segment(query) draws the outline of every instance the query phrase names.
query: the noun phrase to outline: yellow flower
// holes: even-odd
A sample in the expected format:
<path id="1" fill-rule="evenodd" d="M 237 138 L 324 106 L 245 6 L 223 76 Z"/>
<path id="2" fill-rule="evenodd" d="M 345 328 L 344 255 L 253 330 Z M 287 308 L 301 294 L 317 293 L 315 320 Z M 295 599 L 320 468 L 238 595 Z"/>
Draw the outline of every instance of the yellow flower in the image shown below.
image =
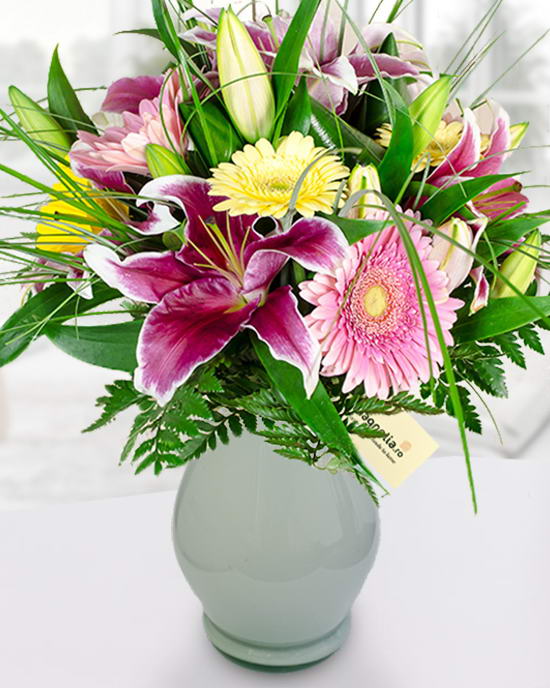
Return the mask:
<path id="1" fill-rule="evenodd" d="M 319 211 L 331 213 L 341 181 L 349 175 L 349 171 L 342 163 L 340 157 L 321 147 L 316 147 L 312 138 L 295 131 L 281 140 L 276 149 L 265 139 L 260 139 L 254 146 L 246 145 L 243 151 L 236 152 L 232 157 L 232 163 L 223 163 L 213 170 L 211 181 L 211 195 L 228 197 L 214 207 L 218 211 L 228 211 L 230 215 L 257 214 L 261 216 L 283 217 L 289 209 L 294 192 L 298 186 L 295 202 L 296 211 L 307 218 Z"/>
<path id="2" fill-rule="evenodd" d="M 92 240 L 88 233 L 99 234 L 103 229 L 92 216 L 92 212 L 88 213 L 84 210 L 69 203 L 72 198 L 85 202 L 87 196 L 95 199 L 109 215 L 122 219 L 127 218 L 127 211 L 124 205 L 118 201 L 106 197 L 101 199 L 100 192 L 94 189 L 88 180 L 76 176 L 68 167 L 63 170 L 79 187 L 79 192 L 67 184 L 63 183 L 56 183 L 51 188 L 64 197 L 52 196 L 51 201 L 41 207 L 41 212 L 55 217 L 44 217 L 36 227 L 37 237 L 37 247 L 50 252 L 79 254 Z"/>
<path id="3" fill-rule="evenodd" d="M 458 121 L 453 121 L 449 123 L 442 120 L 439 125 L 434 137 L 422 153 L 417 156 L 413 162 L 412 169 L 418 172 L 424 170 L 428 165 L 431 167 L 437 166 L 444 162 L 447 157 L 458 144 L 462 136 L 463 128 L 463 124 Z M 389 147 L 392 135 L 392 126 L 387 123 L 380 126 L 376 133 L 375 140 L 382 146 L 386 148 Z M 481 153 L 486 152 L 490 144 L 490 137 L 486 135 L 482 135 L 481 148 Z"/>

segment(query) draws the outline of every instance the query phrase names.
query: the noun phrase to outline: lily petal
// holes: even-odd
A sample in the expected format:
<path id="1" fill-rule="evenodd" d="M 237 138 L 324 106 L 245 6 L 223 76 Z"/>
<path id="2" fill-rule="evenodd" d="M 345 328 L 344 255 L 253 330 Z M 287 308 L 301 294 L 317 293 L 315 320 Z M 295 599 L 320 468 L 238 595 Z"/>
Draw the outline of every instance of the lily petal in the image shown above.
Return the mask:
<path id="1" fill-rule="evenodd" d="M 116 81 L 108 88 L 107 94 L 101 109 L 105 111 L 122 113 L 126 111 L 137 115 L 139 111 L 139 105 L 142 100 L 152 100 L 159 96 L 164 78 L 161 76 L 142 76 L 135 78 L 123 78 Z"/>
<path id="2" fill-rule="evenodd" d="M 353 54 L 348 58 L 356 73 L 359 84 L 362 85 L 378 78 L 372 60 L 374 59 L 379 70 L 384 78 L 399 78 L 407 76 L 413 77 L 417 77 L 419 73 L 418 69 L 411 63 L 397 57 L 385 54 L 376 54 L 371 56 L 358 54 Z"/>
<path id="3" fill-rule="evenodd" d="M 303 374 L 305 390 L 308 398 L 312 395 L 319 381 L 320 351 L 319 343 L 313 338 L 297 308 L 297 301 L 290 287 L 286 286 L 273 291 L 268 297 L 266 302 L 262 307 L 257 309 L 245 326 L 255 331 L 259 338 L 268 345 L 272 354 L 276 359 L 284 361 L 298 368 Z"/>
<path id="4" fill-rule="evenodd" d="M 118 290 L 127 297 L 137 301 L 157 303 L 168 293 L 182 286 L 197 276 L 197 272 L 177 259 L 173 252 L 155 253 L 141 253 L 133 255 L 121 260 L 115 252 L 107 247 L 96 244 L 90 244 L 84 251 L 84 258 L 89 267 L 108 285 Z"/>
<path id="5" fill-rule="evenodd" d="M 432 173 L 427 181 L 431 183 L 443 177 L 453 177 L 465 171 L 470 177 L 469 169 L 479 160 L 481 145 L 481 132 L 479 126 L 473 113 L 470 109 L 465 109 L 463 119 L 464 125 L 462 135 L 459 142 L 446 158 Z"/>
<path id="6" fill-rule="evenodd" d="M 324 273 L 330 273 L 334 267 L 348 255 L 350 249 L 344 234 L 334 223 L 319 217 L 300 219 L 286 232 L 255 241 L 248 246 L 245 251 L 246 270 L 244 280 L 244 288 L 246 292 L 268 287 L 271 281 L 283 266 L 286 258 L 291 258 L 308 270 Z M 273 254 L 282 257 L 277 261 Z"/>
<path id="7" fill-rule="evenodd" d="M 484 266 L 480 266 L 471 271 L 470 275 L 475 284 L 475 289 L 474 296 L 470 308 L 470 314 L 474 314 L 486 306 L 488 302 L 490 291 L 490 285 L 484 273 Z"/>
<path id="8" fill-rule="evenodd" d="M 322 273 L 328 273 L 347 256 L 350 249 L 347 240 L 341 231 L 334 223 L 319 217 L 305 218 L 298 221 L 286 232 L 255 241 L 245 249 L 245 262 L 247 266 L 244 281 L 244 288 L 246 292 L 261 288 L 267 288 L 284 263 L 286 258 L 291 258 L 307 269 Z M 278 254 L 282 259 L 276 260 L 272 254 Z"/>
<path id="9" fill-rule="evenodd" d="M 492 186 L 480 195 L 473 199 L 473 204 L 476 212 L 481 213 L 491 220 L 508 220 L 526 211 L 529 204 L 529 198 L 521 192 L 523 186 L 519 180 L 511 178 L 500 181 Z"/>
<path id="10" fill-rule="evenodd" d="M 209 195 L 210 185 L 206 180 L 190 176 L 180 175 L 172 175 L 153 180 L 145 185 L 140 194 L 145 198 L 138 201 L 138 205 L 144 205 L 150 198 L 159 199 L 154 204 L 153 211 L 154 215 L 146 232 L 143 228 L 139 231 L 149 234 L 158 234 L 173 228 L 177 224 L 165 203 L 175 204 L 185 212 L 187 221 L 186 233 L 189 243 L 181 250 L 181 258 L 188 263 L 205 263 L 205 257 L 216 265 L 225 266 L 225 259 L 212 240 L 205 226 L 214 223 L 221 230 L 225 237 L 235 248 L 236 252 L 240 254 L 242 242 L 255 239 L 259 236 L 251 229 L 256 216 L 242 216 L 229 218 L 227 214 L 214 211 L 212 207 L 224 199 Z"/>
<path id="11" fill-rule="evenodd" d="M 491 134 L 491 139 L 489 147 L 480 162 L 467 173 L 471 176 L 478 177 L 498 173 L 501 169 L 505 160 L 510 154 L 509 150 L 511 146 L 510 117 L 503 108 L 491 102 L 490 107 L 495 108 L 495 121 L 493 130 Z"/>
<path id="12" fill-rule="evenodd" d="M 111 190 L 120 192 L 133 194 L 133 190 L 126 182 L 122 171 L 108 171 L 102 168 L 89 166 L 81 162 L 77 156 L 73 157 L 73 152 L 77 152 L 81 146 L 81 142 L 76 142 L 73 146 L 69 155 L 71 163 L 71 168 L 75 175 L 90 180 L 98 189 L 105 190 Z"/>
<path id="13" fill-rule="evenodd" d="M 199 279 L 167 294 L 159 304 L 152 309 L 145 322 L 140 334 L 137 352 L 138 365 L 134 381 L 136 389 L 153 396 L 162 406 L 169 401 L 178 387 L 185 382 L 197 367 L 218 354 L 249 320 L 252 313 L 257 307 L 257 302 L 252 302 L 240 307 L 239 295 L 228 280 L 216 277 Z"/>

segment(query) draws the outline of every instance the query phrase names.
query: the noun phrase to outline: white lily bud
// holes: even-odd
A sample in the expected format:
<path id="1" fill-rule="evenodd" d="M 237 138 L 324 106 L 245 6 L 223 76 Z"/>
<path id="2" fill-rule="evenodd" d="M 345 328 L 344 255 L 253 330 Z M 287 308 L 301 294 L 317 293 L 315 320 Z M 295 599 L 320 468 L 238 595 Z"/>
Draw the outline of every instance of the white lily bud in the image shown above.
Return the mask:
<path id="1" fill-rule="evenodd" d="M 438 229 L 438 233 L 434 237 L 430 259 L 435 260 L 439 263 L 439 269 L 447 273 L 449 280 L 447 289 L 451 292 L 463 283 L 468 276 L 473 265 L 473 257 L 466 251 L 472 251 L 473 243 L 473 233 L 467 223 L 458 218 L 453 218 Z M 451 241 L 444 237 L 450 237 Z"/>
<path id="2" fill-rule="evenodd" d="M 378 209 L 383 209 L 380 197 L 377 192 L 381 192 L 381 187 L 378 172 L 374 165 L 363 166 L 358 164 L 352 171 L 348 180 L 347 191 L 349 200 L 353 198 L 356 193 L 359 197 L 354 201 L 353 208 L 347 213 L 348 217 L 355 219 L 364 219 L 370 215 Z"/>
<path id="3" fill-rule="evenodd" d="M 217 40 L 217 59 L 220 85 L 222 89 L 222 96 L 228 112 L 235 126 L 246 140 L 253 143 L 262 138 L 270 138 L 273 130 L 275 118 L 275 100 L 270 78 L 264 62 L 249 33 L 246 28 L 230 7 L 222 13 L 219 21 Z"/>

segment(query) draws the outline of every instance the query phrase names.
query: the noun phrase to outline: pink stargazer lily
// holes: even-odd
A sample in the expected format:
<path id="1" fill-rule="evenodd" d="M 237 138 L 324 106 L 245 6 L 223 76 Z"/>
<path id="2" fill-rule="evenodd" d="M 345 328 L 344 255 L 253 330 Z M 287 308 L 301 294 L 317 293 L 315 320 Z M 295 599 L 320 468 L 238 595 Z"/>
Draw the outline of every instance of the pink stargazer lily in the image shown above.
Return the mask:
<path id="1" fill-rule="evenodd" d="M 427 182 L 436 186 L 445 187 L 473 178 L 500 173 L 504 163 L 511 153 L 512 140 L 510 126 L 510 118 L 504 109 L 494 101 L 488 101 L 474 112 L 466 108 L 462 114 L 455 104 L 450 108 L 444 118 L 447 124 L 457 121 L 462 122 L 462 132 L 460 140 L 442 163 L 429 175 Z M 511 177 L 492 186 L 471 202 L 470 206 L 473 211 L 490 219 L 508 219 L 526 210 L 528 198 L 520 193 L 523 185 L 517 180 Z"/>
<path id="2" fill-rule="evenodd" d="M 245 328 L 253 330 L 269 347 L 275 358 L 288 362 L 301 370 L 308 396 L 317 386 L 320 361 L 320 347 L 305 325 L 290 287 L 283 286 L 270 291 L 271 283 L 290 257 L 307 269 L 323 272 L 328 271 L 347 254 L 348 246 L 344 236 L 334 224 L 321 218 L 301 219 L 285 232 L 276 231 L 264 238 L 255 229 L 256 216 L 230 217 L 213 209 L 221 199 L 209 195 L 210 187 L 207 181 L 198 178 L 176 175 L 157 179 L 146 184 L 142 191 L 144 197 L 179 205 L 186 214 L 186 242 L 179 252 L 135 254 L 121 260 L 115 251 L 95 244 L 86 248 L 85 257 L 88 264 L 104 281 L 132 299 L 155 304 L 146 319 L 140 335 L 137 352 L 138 366 L 135 376 L 136 387 L 164 404 L 171 398 L 176 388 L 185 382 L 197 367 L 219 353 L 232 338 Z M 147 233 L 159 233 L 174 227 L 174 218 L 169 224 L 165 215 L 157 212 L 156 217 L 163 218 L 146 229 Z"/>

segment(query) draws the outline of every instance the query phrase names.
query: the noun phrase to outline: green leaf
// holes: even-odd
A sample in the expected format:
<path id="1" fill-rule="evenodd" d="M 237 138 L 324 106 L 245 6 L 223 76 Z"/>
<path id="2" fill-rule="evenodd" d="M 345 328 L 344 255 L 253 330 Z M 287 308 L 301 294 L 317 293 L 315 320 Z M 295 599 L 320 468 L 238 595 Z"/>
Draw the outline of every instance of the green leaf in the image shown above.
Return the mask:
<path id="1" fill-rule="evenodd" d="M 384 154 L 384 149 L 370 138 L 345 122 L 342 118 L 328 110 L 317 101 L 313 99 L 311 103 L 312 109 L 311 134 L 318 145 L 328 148 L 345 149 L 357 149 L 357 152 L 344 151 L 344 158 L 348 167 L 354 167 L 357 162 L 364 164 L 372 163 L 378 165 Z"/>
<path id="2" fill-rule="evenodd" d="M 312 395 L 308 400 L 304 390 L 302 374 L 298 369 L 287 363 L 274 358 L 266 344 L 254 336 L 253 341 L 254 349 L 273 384 L 293 410 L 328 447 L 335 447 L 346 454 L 353 465 L 375 482 L 379 483 L 376 479 L 364 465 L 339 414 L 321 381 Z"/>
<path id="3" fill-rule="evenodd" d="M 216 166 L 221 162 L 229 161 L 234 153 L 243 147 L 244 142 L 223 112 L 211 101 L 203 101 L 200 114 L 194 105 L 187 103 L 180 104 L 180 110 L 192 139 L 198 149 L 209 165 Z"/>
<path id="4" fill-rule="evenodd" d="M 272 67 L 273 77 L 273 84 L 276 100 L 276 118 L 285 110 L 299 71 L 299 60 L 312 22 L 319 6 L 321 0 L 302 0 L 290 24 L 278 51 Z"/>
<path id="5" fill-rule="evenodd" d="M 119 380 L 106 386 L 107 395 L 99 398 L 95 405 L 104 407 L 100 417 L 82 432 L 90 432 L 100 428 L 106 425 L 112 421 L 122 412 L 138 402 L 141 396 L 136 390 L 130 380 Z"/>
<path id="6" fill-rule="evenodd" d="M 524 354 L 520 343 L 518 343 L 516 334 L 512 332 L 496 336 L 493 341 L 501 350 L 504 355 L 515 364 L 524 369 L 526 368 L 526 363 Z"/>
<path id="7" fill-rule="evenodd" d="M 536 352 L 542 355 L 545 353 L 540 336 L 538 332 L 533 325 L 527 325 L 519 329 L 517 333 L 527 347 Z"/>
<path id="8" fill-rule="evenodd" d="M 413 128 L 407 107 L 398 92 L 389 85 L 385 85 L 386 93 L 389 103 L 392 107 L 392 135 L 389 147 L 378 169 L 382 191 L 392 200 L 396 200 L 401 192 L 404 182 L 410 175 L 413 159 Z"/>
<path id="9" fill-rule="evenodd" d="M 181 51 L 181 46 L 179 38 L 171 17 L 164 0 L 152 0 L 152 7 L 154 19 L 157 26 L 160 38 L 169 52 L 178 59 Z"/>
<path id="10" fill-rule="evenodd" d="M 83 110 L 78 97 L 67 77 L 63 69 L 59 58 L 58 47 L 55 47 L 51 61 L 48 78 L 48 98 L 49 110 L 54 116 L 64 131 L 70 136 L 72 141 L 76 141 L 76 130 L 84 130 L 96 135 L 97 131 L 92 121 Z"/>
<path id="11" fill-rule="evenodd" d="M 375 132 L 383 123 L 387 123 L 391 121 L 391 115 L 388 109 L 384 93 L 383 86 L 377 78 L 370 83 L 362 97 L 354 123 L 361 131 L 368 132 Z M 384 40 L 377 52 L 395 57 L 399 57 L 399 49 L 393 33 L 390 33 Z M 384 78 L 384 84 L 390 83 L 393 87 L 400 95 L 404 103 L 407 103 L 408 93 L 408 89 L 405 78 L 390 80 Z"/>
<path id="12" fill-rule="evenodd" d="M 508 220 L 495 223 L 488 226 L 478 247 L 477 252 L 482 259 L 489 260 L 493 255 L 498 257 L 511 248 L 511 246 L 523 237 L 544 224 L 550 221 L 550 213 L 536 213 L 534 214 L 527 214 Z M 491 244 L 490 248 L 487 242 Z"/>
<path id="13" fill-rule="evenodd" d="M 550 316 L 550 296 L 542 296 L 540 297 L 510 297 L 490 301 L 486 307 L 474 315 L 458 323 L 452 331 L 457 343 L 484 340 L 508 332 L 516 330 L 530 323 L 538 320 L 543 315 Z"/>
<path id="14" fill-rule="evenodd" d="M 290 101 L 286 112 L 282 129 L 282 135 L 287 135 L 294 131 L 298 131 L 304 135 L 308 134 L 311 126 L 312 108 L 306 78 L 303 76 L 296 90 Z"/>
<path id="15" fill-rule="evenodd" d="M 422 153 L 433 139 L 440 124 L 449 99 L 453 78 L 445 74 L 423 91 L 410 105 L 409 110 L 410 116 L 413 123 L 413 158 Z"/>
<path id="16" fill-rule="evenodd" d="M 391 224 L 391 221 L 380 220 L 354 219 L 347 218 L 336 215 L 323 215 L 324 218 L 335 224 L 341 229 L 349 243 L 351 245 L 374 233 L 378 233 L 387 226 Z"/>
<path id="17" fill-rule="evenodd" d="M 132 321 L 130 322 L 99 326 L 86 326 L 82 327 L 74 325 L 67 326 L 53 325 L 45 327 L 45 334 L 56 346 L 66 353 L 82 361 L 105 368 L 133 372 L 137 365 L 136 356 L 137 342 L 143 321 Z"/>
<path id="18" fill-rule="evenodd" d="M 469 379 L 483 391 L 493 396 L 497 397 L 506 398 L 508 394 L 502 362 L 501 358 L 489 358 L 485 360 L 479 358 L 475 363 L 475 365 L 470 367 L 469 372 Z"/>
<path id="19" fill-rule="evenodd" d="M 431 219 L 436 226 L 442 225 L 444 221 L 457 212 L 467 203 L 491 186 L 503 180 L 507 179 L 512 175 L 504 174 L 498 175 L 489 175 L 465 181 L 459 182 L 443 190 L 441 190 L 427 201 L 421 208 L 421 212 L 424 219 Z"/>
<path id="20" fill-rule="evenodd" d="M 32 297 L 8 319 L 0 330 L 0 367 L 14 360 L 29 346 L 32 341 L 42 334 L 45 326 L 49 321 L 62 322 L 93 309 L 102 304 L 120 297 L 120 293 L 102 284 L 95 285 L 93 293 L 93 298 L 88 300 L 78 296 L 70 288 L 63 284 L 54 284 Z"/>

